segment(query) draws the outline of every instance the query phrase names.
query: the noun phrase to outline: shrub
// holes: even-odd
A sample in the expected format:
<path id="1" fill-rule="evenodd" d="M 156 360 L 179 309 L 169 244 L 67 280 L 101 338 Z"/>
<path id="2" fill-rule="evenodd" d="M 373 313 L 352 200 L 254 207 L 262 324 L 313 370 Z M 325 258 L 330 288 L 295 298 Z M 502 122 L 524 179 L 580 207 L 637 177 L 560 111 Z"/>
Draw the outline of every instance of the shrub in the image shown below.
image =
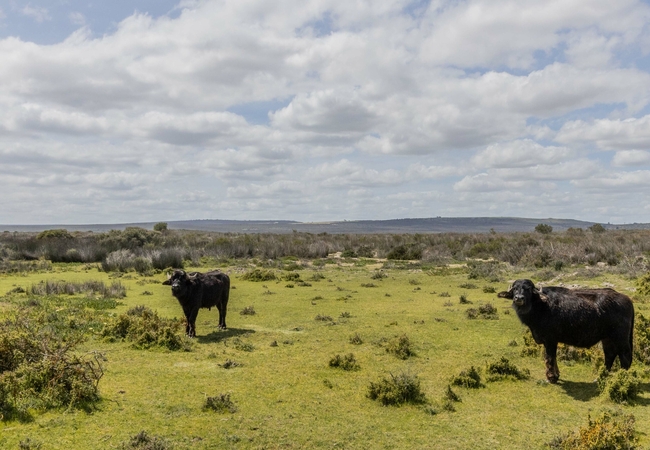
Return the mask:
<path id="1" fill-rule="evenodd" d="M 541 234 L 548 234 L 552 233 L 553 229 L 551 225 L 539 223 L 535 228 L 535 231 Z"/>
<path id="2" fill-rule="evenodd" d="M 231 359 L 227 359 L 223 364 L 220 364 L 220 368 L 221 367 L 225 369 L 229 369 L 235 367 L 239 367 L 243 365 L 243 364 L 240 363 L 232 360 Z"/>
<path id="3" fill-rule="evenodd" d="M 168 223 L 164 222 L 158 222 L 153 226 L 153 230 L 159 232 L 164 232 L 168 230 Z"/>
<path id="4" fill-rule="evenodd" d="M 358 333 L 353 334 L 355 335 L 350 336 L 349 341 L 351 344 L 356 345 L 360 345 L 364 342 Z"/>
<path id="5" fill-rule="evenodd" d="M 331 316 L 318 314 L 314 317 L 316 321 L 331 322 L 333 321 L 333 318 Z"/>
<path id="6" fill-rule="evenodd" d="M 462 304 L 471 304 L 472 302 L 468 300 L 467 295 L 465 294 L 461 294 L 459 298 L 459 303 Z"/>
<path id="7" fill-rule="evenodd" d="M 274 272 L 270 270 L 264 270 L 256 268 L 251 271 L 245 273 L 241 278 L 243 280 L 256 282 L 271 281 L 278 279 Z"/>
<path id="8" fill-rule="evenodd" d="M 254 306 L 251 305 L 244 308 L 240 311 L 240 315 L 255 315 L 256 313 Z"/>
<path id="9" fill-rule="evenodd" d="M 151 265 L 154 269 L 163 270 L 171 267 L 173 268 L 182 269 L 184 266 L 184 250 L 177 248 L 163 248 L 165 249 L 157 250 L 151 253 Z"/>
<path id="10" fill-rule="evenodd" d="M 634 355 L 637 360 L 646 365 L 650 365 L 650 319 L 645 318 L 641 313 L 637 313 L 634 328 Z"/>
<path id="11" fill-rule="evenodd" d="M 598 385 L 602 395 L 611 400 L 617 403 L 627 403 L 635 400 L 640 392 L 640 381 L 635 371 L 631 370 L 620 370 L 609 372 L 605 369 L 601 368 L 598 378 Z"/>
<path id="12" fill-rule="evenodd" d="M 103 299 L 118 298 L 124 298 L 126 295 L 126 288 L 118 281 L 113 282 L 108 287 L 104 282 L 91 280 L 81 283 L 65 282 L 61 282 L 46 280 L 48 281 L 42 281 L 35 285 L 30 285 L 29 292 L 33 295 L 43 296 L 62 295 L 69 295 L 84 294 L 88 297 L 95 297 L 99 296 Z"/>
<path id="13" fill-rule="evenodd" d="M 524 343 L 523 347 L 520 352 L 521 356 L 527 356 L 536 357 L 540 355 L 542 349 L 542 345 L 536 343 L 531 332 L 527 327 L 523 334 L 523 339 Z"/>
<path id="14" fill-rule="evenodd" d="M 370 384 L 367 395 L 370 399 L 379 401 L 382 405 L 386 406 L 393 405 L 398 406 L 405 403 L 422 404 L 427 400 L 425 394 L 421 391 L 420 382 L 417 376 L 405 373 L 395 376 L 391 374 L 389 378 L 385 377 L 376 383 L 372 382 Z"/>
<path id="15" fill-rule="evenodd" d="M 602 224 L 596 223 L 589 227 L 588 226 L 588 230 L 595 234 L 600 234 L 605 232 L 607 230 L 606 229 Z"/>
<path id="16" fill-rule="evenodd" d="M 386 352 L 390 353 L 400 359 L 405 360 L 412 356 L 415 356 L 415 351 L 411 348 L 411 344 L 409 338 L 405 334 L 401 336 L 397 336 L 393 339 L 388 342 L 386 348 Z"/>
<path id="17" fill-rule="evenodd" d="M 479 373 L 477 369 L 473 366 L 471 366 L 470 369 L 464 370 L 459 375 L 452 377 L 451 382 L 452 385 L 464 387 L 469 388 L 477 388 L 484 387 Z"/>
<path id="18" fill-rule="evenodd" d="M 380 280 L 387 277 L 387 276 L 383 271 L 379 270 L 375 270 L 371 276 L 371 279 L 378 280 Z"/>
<path id="19" fill-rule="evenodd" d="M 463 283 L 459 285 L 460 288 L 465 289 L 477 289 L 478 286 L 472 283 Z"/>
<path id="20" fill-rule="evenodd" d="M 527 369 L 519 369 L 506 358 L 502 356 L 500 359 L 492 363 L 488 363 L 486 367 L 487 381 L 496 381 L 504 379 L 525 380 L 530 378 L 530 371 Z"/>
<path id="21" fill-rule="evenodd" d="M 237 411 L 236 405 L 231 401 L 229 393 L 225 394 L 222 393 L 217 396 L 213 397 L 207 397 L 204 406 L 203 410 L 212 410 L 221 413 L 227 413 L 225 412 L 234 413 Z"/>
<path id="22" fill-rule="evenodd" d="M 485 303 L 487 304 L 481 305 L 478 308 L 478 312 L 481 317 L 485 319 L 498 319 L 498 313 L 496 307 L 489 303 Z"/>
<path id="23" fill-rule="evenodd" d="M 251 352 L 255 349 L 254 345 L 249 342 L 244 342 L 241 338 L 237 337 L 232 340 L 232 342 L 236 350 L 247 352 Z"/>
<path id="24" fill-rule="evenodd" d="M 467 263 L 468 271 L 468 279 L 484 279 L 490 282 L 496 282 L 500 281 L 502 272 L 502 264 L 498 261 L 470 261 Z"/>
<path id="25" fill-rule="evenodd" d="M 98 384 L 103 375 L 103 357 L 99 352 L 81 356 L 74 353 L 75 346 L 83 340 L 79 330 L 65 329 L 73 321 L 65 312 L 49 311 L 37 306 L 34 310 L 24 309 L 18 312 L 16 316 L 0 323 L 0 417 L 9 418 L 27 416 L 30 408 L 45 409 L 64 407 L 84 408 L 99 400 Z"/>
<path id="26" fill-rule="evenodd" d="M 182 350 L 187 352 L 191 349 L 189 340 L 178 333 L 183 323 L 178 320 L 160 318 L 157 313 L 142 305 L 133 308 L 107 323 L 100 333 L 103 338 L 109 341 L 121 340 L 131 342 L 133 347 L 137 349 L 149 349 L 157 347 L 175 351 Z"/>
<path id="27" fill-rule="evenodd" d="M 353 353 L 350 353 L 342 357 L 338 354 L 331 358 L 329 362 L 329 366 L 335 368 L 340 368 L 347 371 L 352 371 L 359 370 L 360 367 Z"/>
<path id="28" fill-rule="evenodd" d="M 128 443 L 122 443 L 121 450 L 171 450 L 172 446 L 165 440 L 159 437 L 148 435 L 144 430 L 131 438 Z"/>
<path id="29" fill-rule="evenodd" d="M 563 436 L 557 437 L 547 445 L 551 448 L 561 450 L 592 450 L 601 449 L 606 450 L 610 449 L 615 450 L 631 450 L 635 448 L 635 428 L 634 430 L 635 419 L 633 415 L 621 415 L 604 412 L 600 417 L 593 421 L 589 415 L 588 424 L 580 429 Z"/>
<path id="30" fill-rule="evenodd" d="M 407 245 L 400 245 L 396 247 L 389 251 L 386 257 L 389 260 L 418 260 L 422 259 L 422 249 L 415 244 L 411 244 Z"/>

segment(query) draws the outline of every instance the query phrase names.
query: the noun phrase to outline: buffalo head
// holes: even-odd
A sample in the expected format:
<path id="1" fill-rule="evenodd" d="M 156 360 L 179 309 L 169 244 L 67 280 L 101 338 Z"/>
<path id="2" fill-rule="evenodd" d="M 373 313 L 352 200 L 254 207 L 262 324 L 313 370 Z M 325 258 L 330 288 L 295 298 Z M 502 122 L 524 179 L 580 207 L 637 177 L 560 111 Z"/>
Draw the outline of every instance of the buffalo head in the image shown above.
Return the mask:
<path id="1" fill-rule="evenodd" d="M 545 297 L 542 293 L 542 289 L 537 289 L 531 280 L 525 279 L 521 279 L 515 281 L 511 286 L 508 291 L 504 291 L 497 294 L 498 298 L 505 298 L 513 300 L 513 304 L 518 311 L 524 312 L 529 311 L 532 306 L 533 301 L 538 300 L 545 300 Z"/>
<path id="2" fill-rule="evenodd" d="M 161 284 L 166 285 L 170 285 L 172 290 L 172 294 L 177 295 L 182 294 L 191 284 L 191 279 L 195 276 L 193 272 L 189 274 L 182 270 L 174 270 L 173 274 L 168 274 L 168 279 Z"/>

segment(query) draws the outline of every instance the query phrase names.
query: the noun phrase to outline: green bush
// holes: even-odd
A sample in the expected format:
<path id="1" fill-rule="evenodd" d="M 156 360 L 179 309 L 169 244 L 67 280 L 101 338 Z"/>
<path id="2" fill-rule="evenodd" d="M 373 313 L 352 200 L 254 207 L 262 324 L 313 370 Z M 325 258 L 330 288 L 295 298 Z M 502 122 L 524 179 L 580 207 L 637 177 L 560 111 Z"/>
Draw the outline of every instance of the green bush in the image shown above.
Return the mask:
<path id="1" fill-rule="evenodd" d="M 379 401 L 383 406 L 394 405 L 398 406 L 405 403 L 420 404 L 426 402 L 426 396 L 421 390 L 420 382 L 417 376 L 405 373 L 395 376 L 391 374 L 389 378 L 385 377 L 376 383 L 372 382 L 370 384 L 367 395 L 370 399 Z"/>
<path id="2" fill-rule="evenodd" d="M 22 308 L 17 313 L 0 324 L 0 416 L 9 419 L 27 416 L 30 409 L 73 408 L 84 408 L 99 400 L 98 384 L 103 374 L 103 356 L 97 353 L 86 355 L 79 355 L 74 352 L 76 347 L 84 338 L 80 329 L 69 329 L 76 326 L 66 310 L 56 311 L 40 306 L 30 308 Z M 80 322 L 81 329 L 85 326 Z"/>
<path id="3" fill-rule="evenodd" d="M 123 450 L 170 450 L 174 447 L 165 440 L 156 436 L 150 436 L 144 430 L 131 438 L 128 443 L 122 443 L 120 449 Z"/>
<path id="4" fill-rule="evenodd" d="M 597 381 L 601 395 L 617 403 L 623 403 L 632 402 L 637 399 L 640 389 L 641 381 L 634 370 L 620 370 L 609 372 L 605 369 L 601 368 Z"/>
<path id="5" fill-rule="evenodd" d="M 242 275 L 241 279 L 243 280 L 256 282 L 271 281 L 278 279 L 274 272 L 269 270 L 264 270 L 256 268 Z"/>
<path id="6" fill-rule="evenodd" d="M 157 313 L 144 306 L 137 306 L 107 323 L 100 333 L 103 338 L 109 341 L 114 341 L 118 340 L 131 342 L 132 347 L 140 349 L 163 348 L 174 351 L 182 350 L 189 351 L 191 347 L 189 341 L 179 333 L 182 326 L 182 321 L 160 318 Z"/>
<path id="7" fill-rule="evenodd" d="M 353 353 L 350 353 L 342 357 L 342 356 L 338 354 L 331 358 L 329 362 L 329 366 L 335 368 L 339 368 L 348 371 L 352 371 L 359 370 L 360 367 Z"/>
<path id="8" fill-rule="evenodd" d="M 458 375 L 454 376 L 450 381 L 452 385 L 474 389 L 484 387 L 484 385 L 481 381 L 481 377 L 477 369 L 473 366 L 471 366 L 470 369 L 464 370 Z"/>
<path id="9" fill-rule="evenodd" d="M 223 394 L 213 397 L 207 397 L 204 406 L 204 410 L 212 410 L 221 413 L 235 413 L 237 410 L 237 408 L 233 401 L 230 398 L 230 394 Z"/>
<path id="10" fill-rule="evenodd" d="M 594 421 L 589 417 L 587 425 L 579 429 L 564 436 L 557 437 L 547 445 L 551 448 L 561 450 L 632 450 L 636 448 L 635 443 L 635 419 L 633 415 L 620 415 L 606 412 Z"/>
<path id="11" fill-rule="evenodd" d="M 416 354 L 411 345 L 410 339 L 405 335 L 397 336 L 388 342 L 386 348 L 386 352 L 392 354 L 400 359 L 405 360 L 412 356 L 415 356 Z"/>
<path id="12" fill-rule="evenodd" d="M 634 331 L 634 357 L 640 362 L 646 365 L 650 365 L 650 319 L 645 318 L 641 313 L 637 313 L 635 320 Z"/>
<path id="13" fill-rule="evenodd" d="M 513 364 L 505 357 L 502 357 L 498 360 L 487 364 L 486 369 L 486 377 L 489 382 L 502 380 L 504 379 L 525 380 L 530 378 L 530 371 L 527 369 L 520 369 Z"/>

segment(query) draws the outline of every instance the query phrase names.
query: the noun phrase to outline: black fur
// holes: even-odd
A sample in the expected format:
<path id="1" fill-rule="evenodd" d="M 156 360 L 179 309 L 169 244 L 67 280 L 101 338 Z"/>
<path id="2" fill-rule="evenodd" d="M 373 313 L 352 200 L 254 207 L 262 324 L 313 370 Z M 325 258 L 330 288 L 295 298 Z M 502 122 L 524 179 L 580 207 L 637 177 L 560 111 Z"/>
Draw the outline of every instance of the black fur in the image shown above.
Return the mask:
<path id="1" fill-rule="evenodd" d="M 634 308 L 630 298 L 612 289 L 569 289 L 561 287 L 543 287 L 541 291 L 536 288 L 531 280 L 516 280 L 508 291 L 500 292 L 497 297 L 512 299 L 514 308 L 521 322 L 529 327 L 536 342 L 545 346 L 546 378 L 552 383 L 556 383 L 560 375 L 556 359 L 557 344 L 562 343 L 577 347 L 588 348 L 602 341 L 606 370 L 610 370 L 614 361 L 618 355 L 622 369 L 628 369 L 632 362 L 634 315 Z"/>
<path id="2" fill-rule="evenodd" d="M 193 272 L 187 273 L 182 270 L 175 270 L 171 276 L 162 284 L 171 286 L 173 295 L 177 298 L 183 309 L 186 319 L 186 334 L 191 337 L 196 336 L 195 324 L 199 309 L 217 307 L 219 314 L 219 329 L 226 329 L 226 315 L 230 286 L 229 276 L 219 271 L 213 271 L 205 273 Z"/>

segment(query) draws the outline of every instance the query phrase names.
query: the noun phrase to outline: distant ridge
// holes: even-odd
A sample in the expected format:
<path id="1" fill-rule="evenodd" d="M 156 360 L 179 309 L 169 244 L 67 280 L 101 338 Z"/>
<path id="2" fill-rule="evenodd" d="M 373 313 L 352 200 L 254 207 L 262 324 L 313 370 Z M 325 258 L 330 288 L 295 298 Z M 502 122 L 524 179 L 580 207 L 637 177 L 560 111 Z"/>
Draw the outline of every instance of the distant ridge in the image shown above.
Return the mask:
<path id="1" fill-rule="evenodd" d="M 435 218 L 413 218 L 382 220 L 336 221 L 326 222 L 303 222 L 282 220 L 274 221 L 204 220 L 168 221 L 168 229 L 181 230 L 232 233 L 266 233 L 283 234 L 295 232 L 342 234 L 441 233 L 455 232 L 460 233 L 486 233 L 492 230 L 499 232 L 532 232 L 539 223 L 551 225 L 555 231 L 563 231 L 569 228 L 587 228 L 597 223 L 570 219 L 495 217 L 467 217 L 453 218 L 437 217 Z M 70 231 L 106 232 L 112 230 L 122 230 L 128 227 L 137 227 L 152 229 L 156 222 L 141 222 L 139 223 L 72 225 L 59 224 L 49 225 L 0 225 L 0 231 L 39 232 L 50 229 L 64 228 Z M 650 224 L 644 223 L 632 224 L 601 224 L 608 229 L 649 229 Z"/>

